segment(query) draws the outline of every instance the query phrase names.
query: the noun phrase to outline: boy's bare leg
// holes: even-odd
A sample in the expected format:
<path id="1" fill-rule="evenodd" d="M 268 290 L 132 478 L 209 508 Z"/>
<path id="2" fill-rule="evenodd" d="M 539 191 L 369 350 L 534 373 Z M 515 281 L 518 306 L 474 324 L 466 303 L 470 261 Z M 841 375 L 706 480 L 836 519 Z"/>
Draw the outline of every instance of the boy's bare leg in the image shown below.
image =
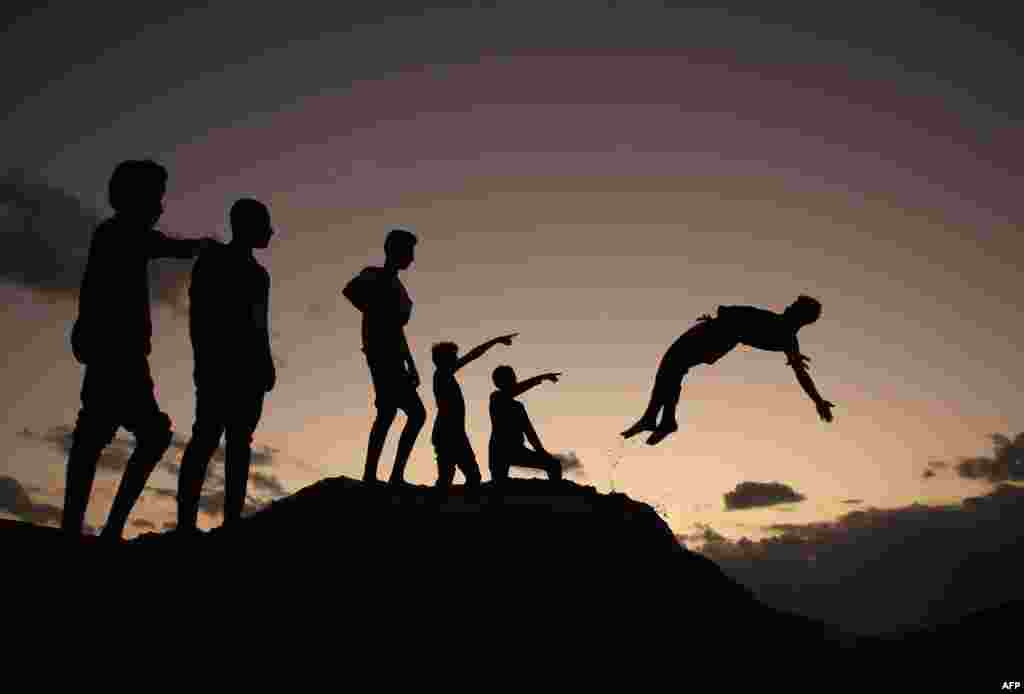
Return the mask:
<path id="1" fill-rule="evenodd" d="M 653 431 L 656 429 L 658 412 L 663 408 L 663 383 L 665 380 L 663 365 L 660 369 L 653 386 L 648 406 L 639 420 L 633 425 L 621 433 L 622 438 L 630 438 L 643 431 Z"/>
<path id="2" fill-rule="evenodd" d="M 377 414 L 370 431 L 367 450 L 367 454 L 363 478 L 364 482 L 377 482 L 377 470 L 379 461 L 388 432 L 398 411 L 393 408 L 384 409 L 378 408 Z"/>
<path id="3" fill-rule="evenodd" d="M 657 413 L 661 406 L 655 399 L 655 395 L 652 392 L 652 397 L 647 409 L 638 421 L 620 434 L 624 438 L 630 438 L 643 431 L 654 431 L 656 427 L 656 421 Z"/>
<path id="4" fill-rule="evenodd" d="M 681 392 L 681 386 L 678 386 L 666 395 L 661 420 L 646 441 L 647 445 L 655 445 L 663 440 L 668 436 L 678 430 L 678 424 L 676 418 L 676 412 Z"/>
<path id="5" fill-rule="evenodd" d="M 404 483 L 404 471 L 416 439 L 424 424 L 426 419 L 425 409 L 417 394 L 414 400 L 406 409 L 407 421 L 400 436 L 396 452 L 396 460 L 389 479 L 390 484 Z"/>
<path id="6" fill-rule="evenodd" d="M 682 380 L 689 369 L 681 368 L 669 357 L 674 354 L 671 349 L 660 364 L 647 408 L 639 420 L 632 426 L 620 434 L 625 438 L 629 438 L 643 431 L 658 432 L 662 426 L 673 426 L 675 421 L 675 409 L 679 399 L 679 392 Z M 662 423 L 658 425 L 657 418 L 659 411 L 662 411 Z"/>

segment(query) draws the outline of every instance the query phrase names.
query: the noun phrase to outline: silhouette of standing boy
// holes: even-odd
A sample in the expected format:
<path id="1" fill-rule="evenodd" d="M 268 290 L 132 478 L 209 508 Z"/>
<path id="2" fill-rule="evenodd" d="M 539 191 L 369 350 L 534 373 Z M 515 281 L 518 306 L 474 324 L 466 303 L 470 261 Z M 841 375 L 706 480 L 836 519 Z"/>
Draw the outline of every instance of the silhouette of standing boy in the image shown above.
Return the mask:
<path id="1" fill-rule="evenodd" d="M 691 367 L 701 364 L 713 364 L 741 343 L 763 350 L 783 352 L 787 355 L 787 364 L 793 368 L 798 382 L 814 403 L 821 420 L 832 422 L 831 410 L 835 405 L 819 395 L 805 365 L 810 359 L 800 353 L 797 335 L 799 329 L 818 320 L 821 313 L 821 303 L 808 296 L 802 295 L 780 314 L 752 306 L 719 306 L 716 319 L 706 314 L 699 317 L 698 322 L 673 343 L 660 362 L 648 407 L 639 420 L 621 434 L 625 439 L 644 431 L 653 431 L 646 444 L 655 445 L 677 430 L 676 412 L 683 378 Z M 658 411 L 662 412 L 661 421 L 657 421 Z"/>
<path id="2" fill-rule="evenodd" d="M 492 379 L 497 389 L 491 394 L 489 408 L 492 425 L 492 431 L 489 444 L 489 466 L 492 480 L 499 483 L 508 479 L 510 465 L 542 470 L 547 473 L 549 480 L 562 480 L 562 466 L 544 447 L 529 418 L 524 405 L 515 398 L 545 381 L 557 382 L 560 373 L 546 373 L 518 382 L 513 367 L 502 365 L 493 370 Z M 524 445 L 527 440 L 533 446 L 532 450 Z"/>
<path id="3" fill-rule="evenodd" d="M 194 358 L 194 380 L 196 388 L 196 415 L 191 439 L 182 457 L 178 494 L 178 530 L 195 530 L 201 493 L 210 459 L 218 447 L 222 434 L 225 438 L 225 478 L 224 525 L 240 520 L 246 496 L 252 438 L 262 413 L 265 394 L 276 384 L 276 372 L 270 348 L 269 327 L 269 274 L 253 255 L 253 249 L 266 249 L 273 235 L 270 214 L 265 205 L 254 199 L 239 199 L 230 209 L 232 239 L 229 244 L 214 243 L 201 253 L 193 269 L 190 291 L 190 329 Z"/>
<path id="4" fill-rule="evenodd" d="M 71 338 L 73 354 L 78 362 L 86 366 L 81 393 L 82 406 L 78 415 L 68 462 L 62 528 L 77 535 L 81 531 L 99 457 L 122 425 L 136 437 L 136 445 L 124 471 L 102 536 L 109 539 L 120 538 L 128 517 L 150 475 L 168 447 L 172 438 L 171 419 L 157 406 L 148 360 L 151 349 L 152 327 L 149 302 L 148 263 L 155 258 L 192 258 L 207 240 L 175 240 L 152 228 L 162 214 L 168 174 L 164 167 L 152 161 L 133 160 L 119 163 L 108 182 L 108 200 L 116 214 L 100 224 L 94 232 L 80 290 L 78 312 Z"/>
<path id="5" fill-rule="evenodd" d="M 456 468 L 461 470 L 466 480 L 466 486 L 475 489 L 482 480 L 474 452 L 466 432 L 465 419 L 465 403 L 461 387 L 455 375 L 463 367 L 480 357 L 496 344 L 509 345 L 518 332 L 492 339 L 472 349 L 459 359 L 458 346 L 452 342 L 443 342 L 435 344 L 432 349 L 432 358 L 436 368 L 433 380 L 433 387 L 437 408 L 432 435 L 432 440 L 439 467 L 436 489 L 447 490 L 453 482 Z"/>
<path id="6" fill-rule="evenodd" d="M 363 481 L 376 481 L 378 463 L 389 430 L 399 409 L 405 412 L 407 419 L 398 443 L 395 462 L 388 482 L 395 485 L 404 481 L 404 471 L 413 446 L 426 418 L 425 409 L 417 391 L 420 379 L 403 329 L 411 317 L 413 302 L 397 274 L 412 264 L 417 240 L 414 234 L 402 229 L 392 229 L 385 240 L 385 262 L 383 267 L 367 267 L 348 283 L 342 293 L 362 314 L 362 343 L 375 392 L 376 417 L 370 430 Z"/>

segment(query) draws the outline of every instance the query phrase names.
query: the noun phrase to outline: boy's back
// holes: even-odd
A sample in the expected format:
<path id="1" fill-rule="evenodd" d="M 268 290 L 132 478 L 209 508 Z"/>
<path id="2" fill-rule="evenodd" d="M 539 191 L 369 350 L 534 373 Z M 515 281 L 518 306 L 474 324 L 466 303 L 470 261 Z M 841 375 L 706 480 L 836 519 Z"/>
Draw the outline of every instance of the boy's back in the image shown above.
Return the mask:
<path id="1" fill-rule="evenodd" d="M 94 232 L 79 297 L 79 312 L 76 330 L 83 342 L 89 343 L 89 347 L 101 347 L 103 352 L 115 351 L 128 353 L 149 354 L 151 350 L 152 325 L 149 302 L 148 262 L 153 258 L 169 255 L 174 252 L 166 248 L 169 239 L 158 231 L 133 224 L 116 216 L 101 223 Z"/>
<path id="2" fill-rule="evenodd" d="M 269 334 L 267 315 L 270 282 L 269 273 L 255 259 L 224 244 L 214 243 L 201 253 L 193 269 L 190 291 L 190 329 L 195 359 L 197 378 L 226 376 L 228 371 L 235 373 L 242 371 L 251 373 L 254 368 L 267 366 L 263 362 L 270 359 Z"/>
<path id="3" fill-rule="evenodd" d="M 749 306 L 719 306 L 717 316 L 712 322 L 725 335 L 740 343 L 763 350 L 784 352 L 797 351 L 798 346 L 795 328 L 781 314 L 761 308 Z"/>
<path id="4" fill-rule="evenodd" d="M 411 299 L 404 285 L 396 274 L 389 273 L 384 267 L 371 266 L 363 269 L 349 284 L 350 298 L 362 313 L 362 326 L 361 330 L 363 351 L 369 354 L 395 350 L 400 341 L 402 328 L 409 322 L 413 306 Z"/>
<path id="5" fill-rule="evenodd" d="M 526 435 L 526 412 L 524 404 L 499 390 L 493 392 L 490 396 L 489 409 L 492 426 L 490 442 L 491 448 L 500 450 L 510 447 L 517 448 L 525 445 Z"/>
<path id="6" fill-rule="evenodd" d="M 461 387 L 452 370 L 439 368 L 435 371 L 433 379 L 433 389 L 437 408 L 431 442 L 435 445 L 454 436 L 465 436 L 465 402 Z"/>

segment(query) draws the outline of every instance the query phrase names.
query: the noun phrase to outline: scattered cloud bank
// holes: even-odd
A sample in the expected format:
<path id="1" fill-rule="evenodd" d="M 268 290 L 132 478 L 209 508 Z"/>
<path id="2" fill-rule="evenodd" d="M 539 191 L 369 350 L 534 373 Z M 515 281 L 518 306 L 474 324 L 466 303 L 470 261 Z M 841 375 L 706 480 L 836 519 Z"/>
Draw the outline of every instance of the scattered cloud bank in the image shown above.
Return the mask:
<path id="1" fill-rule="evenodd" d="M 697 526 L 695 531 L 678 539 L 716 561 L 727 574 L 750 588 L 767 604 L 869 634 L 917 627 L 924 623 L 952 621 L 968 613 L 1021 598 L 1024 593 L 1013 565 L 1024 550 L 1024 486 L 1015 467 L 1024 438 L 994 435 L 994 455 L 962 459 L 956 464 L 930 463 L 927 469 L 939 474 L 951 471 L 965 479 L 995 481 L 991 492 L 949 505 L 912 504 L 903 508 L 854 510 L 831 522 L 771 525 L 777 536 L 756 541 L 745 539 L 732 542 L 708 526 Z"/>
<path id="2" fill-rule="evenodd" d="M 280 450 L 267 446 L 254 446 L 252 454 L 247 498 L 244 513 L 249 514 L 290 493 L 271 468 L 279 462 Z M 54 524 L 60 521 L 61 509 L 55 506 L 32 504 L 25 489 L 13 478 L 0 478 L 0 509 L 14 514 L 24 520 L 41 524 Z M 218 517 L 224 509 L 224 490 L 226 481 L 224 468 L 225 452 L 222 444 L 215 452 L 210 463 L 200 502 L 200 511 Z M 134 440 L 119 435 L 102 453 L 97 466 L 98 471 L 116 479 L 120 477 L 128 463 L 134 446 Z M 21 438 L 43 444 L 64 456 L 68 455 L 72 444 L 73 428 L 62 424 L 39 433 L 25 426 L 18 434 Z M 158 464 L 156 469 L 177 479 L 180 469 L 179 459 L 189 441 L 186 437 L 175 434 L 168 452 Z M 175 500 L 176 488 L 152 484 L 155 476 L 144 492 L 143 499 L 147 496 Z M 139 518 L 132 521 L 133 528 L 152 530 L 158 526 L 152 519 Z M 50 494 L 61 496 L 63 488 L 50 490 Z"/>

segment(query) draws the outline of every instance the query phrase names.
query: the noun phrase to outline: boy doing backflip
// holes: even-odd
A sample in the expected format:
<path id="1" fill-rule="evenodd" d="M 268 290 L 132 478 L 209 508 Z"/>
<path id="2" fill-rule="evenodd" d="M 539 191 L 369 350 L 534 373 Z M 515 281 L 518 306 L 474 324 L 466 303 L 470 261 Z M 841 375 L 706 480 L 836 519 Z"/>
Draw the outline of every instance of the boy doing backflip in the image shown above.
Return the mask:
<path id="1" fill-rule="evenodd" d="M 698 317 L 698 323 L 683 334 L 672 344 L 661 360 L 647 409 L 635 424 L 620 434 L 626 439 L 644 431 L 652 431 L 645 443 L 655 445 L 677 430 L 676 411 L 681 391 L 681 383 L 690 368 L 702 364 L 713 364 L 740 343 L 760 349 L 785 353 L 798 382 L 814 403 L 819 416 L 824 422 L 831 422 L 833 404 L 819 395 L 805 364 L 811 360 L 800 353 L 797 332 L 803 327 L 815 322 L 821 315 L 821 304 L 815 299 L 802 294 L 780 314 L 753 306 L 720 306 L 715 319 L 706 314 Z"/>

